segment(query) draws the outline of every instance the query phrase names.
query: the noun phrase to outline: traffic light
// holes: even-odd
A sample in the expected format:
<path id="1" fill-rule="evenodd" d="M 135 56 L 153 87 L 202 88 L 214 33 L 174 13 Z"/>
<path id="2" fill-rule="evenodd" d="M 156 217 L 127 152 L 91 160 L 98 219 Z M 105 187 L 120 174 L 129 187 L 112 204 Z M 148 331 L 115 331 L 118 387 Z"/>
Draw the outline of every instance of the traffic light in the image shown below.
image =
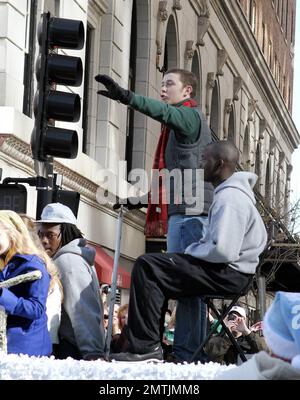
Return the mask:
<path id="1" fill-rule="evenodd" d="M 0 184 L 0 210 L 12 210 L 18 213 L 27 213 L 27 191 L 25 186 L 17 184 Z"/>
<path id="2" fill-rule="evenodd" d="M 84 26 L 82 21 L 51 17 L 49 13 L 43 13 L 38 29 L 39 55 L 36 64 L 36 75 L 38 86 L 34 101 L 34 107 L 35 123 L 31 138 L 31 144 L 32 154 L 34 159 L 42 162 L 48 161 L 48 156 L 73 159 L 71 158 L 76 158 L 78 151 L 78 136 L 75 130 L 58 128 L 54 126 L 54 121 L 79 122 L 81 111 L 81 103 L 80 96 L 77 94 L 66 92 L 56 90 L 56 85 L 65 85 L 69 87 L 79 87 L 82 82 L 83 69 L 81 57 L 77 57 L 57 54 L 55 49 L 64 49 L 79 50 L 83 48 L 84 42 Z"/>

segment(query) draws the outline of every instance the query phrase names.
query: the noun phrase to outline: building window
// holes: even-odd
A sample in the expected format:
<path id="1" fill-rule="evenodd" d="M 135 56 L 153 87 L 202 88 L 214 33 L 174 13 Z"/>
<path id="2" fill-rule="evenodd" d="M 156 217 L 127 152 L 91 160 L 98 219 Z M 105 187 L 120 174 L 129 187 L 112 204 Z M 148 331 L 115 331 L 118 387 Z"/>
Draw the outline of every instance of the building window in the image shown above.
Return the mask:
<path id="1" fill-rule="evenodd" d="M 291 92 L 291 88 L 289 85 L 288 92 L 288 107 L 290 111 L 292 108 L 292 103 Z"/>
<path id="2" fill-rule="evenodd" d="M 32 118 L 32 108 L 34 92 L 34 75 L 35 53 L 36 21 L 37 23 L 37 0 L 28 0 L 27 3 L 26 28 L 25 50 L 24 65 L 24 75 L 23 82 L 24 86 L 23 103 L 23 113 L 28 116 Z"/>
<path id="3" fill-rule="evenodd" d="M 277 16 L 279 16 L 280 4 L 279 5 L 280 1 L 281 0 L 276 0 L 275 3 L 275 8 Z"/>
<path id="4" fill-rule="evenodd" d="M 287 40 L 288 34 L 288 16 L 289 14 L 288 1 L 286 1 L 286 18 L 285 33 L 285 37 Z"/>
<path id="5" fill-rule="evenodd" d="M 291 44 L 295 45 L 294 44 L 294 38 L 295 40 L 294 33 L 295 33 L 294 30 L 294 23 L 295 25 L 294 16 L 294 12 L 292 12 L 291 19 Z"/>
<path id="6" fill-rule="evenodd" d="M 282 27 L 283 27 L 284 21 L 284 16 L 285 6 L 286 0 L 282 0 L 281 9 L 281 15 L 280 22 Z"/>
<path id="7" fill-rule="evenodd" d="M 271 70 L 272 67 L 272 43 L 273 42 L 269 41 L 268 48 L 268 63 Z"/>
<path id="8" fill-rule="evenodd" d="M 266 47 L 266 40 L 265 42 L 266 36 L 266 26 L 264 22 L 262 25 L 262 50 L 265 55 Z"/>
<path id="9" fill-rule="evenodd" d="M 278 61 L 277 56 L 275 53 L 274 60 L 274 67 L 273 72 L 276 83 L 278 83 Z"/>
<path id="10" fill-rule="evenodd" d="M 284 75 L 283 78 L 283 84 L 282 93 L 285 103 L 286 101 L 286 75 Z"/>
<path id="11" fill-rule="evenodd" d="M 281 72 L 281 68 L 279 64 L 278 62 L 278 86 L 281 92 L 282 85 Z"/>

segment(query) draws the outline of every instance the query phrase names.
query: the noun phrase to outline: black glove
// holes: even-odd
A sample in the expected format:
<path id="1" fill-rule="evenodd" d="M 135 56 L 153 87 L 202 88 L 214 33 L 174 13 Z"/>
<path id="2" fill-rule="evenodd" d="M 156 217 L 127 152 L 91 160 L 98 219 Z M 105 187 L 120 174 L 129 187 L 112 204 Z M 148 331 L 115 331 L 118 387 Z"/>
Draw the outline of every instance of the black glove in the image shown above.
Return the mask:
<path id="1" fill-rule="evenodd" d="M 128 209 L 128 210 L 139 209 L 146 207 L 147 209 L 148 204 L 143 201 L 144 200 L 143 197 L 130 197 L 126 199 L 121 199 L 116 203 L 113 205 L 113 209 L 116 210 L 120 208 L 121 206 L 122 205 Z"/>
<path id="2" fill-rule="evenodd" d="M 133 93 L 132 92 L 121 87 L 110 77 L 106 75 L 98 74 L 95 78 L 96 81 L 103 84 L 106 88 L 108 90 L 99 90 L 97 93 L 104 96 L 114 100 L 117 100 L 124 104 L 128 105 L 133 95 Z"/>

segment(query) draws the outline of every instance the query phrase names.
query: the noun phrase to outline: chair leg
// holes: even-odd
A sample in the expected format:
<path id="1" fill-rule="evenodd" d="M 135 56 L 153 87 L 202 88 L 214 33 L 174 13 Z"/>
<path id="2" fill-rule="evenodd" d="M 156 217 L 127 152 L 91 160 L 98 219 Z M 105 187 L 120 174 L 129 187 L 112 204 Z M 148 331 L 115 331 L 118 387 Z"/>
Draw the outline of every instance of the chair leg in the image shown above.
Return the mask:
<path id="1" fill-rule="evenodd" d="M 191 363 L 194 362 L 210 338 L 213 333 L 216 332 L 222 320 L 226 315 L 225 313 L 220 314 L 216 309 L 213 304 L 209 299 L 206 299 L 207 307 L 214 310 L 216 317 L 217 315 L 217 320 L 210 329 L 207 335 L 203 341 L 199 346 L 192 356 L 189 362 Z"/>
<path id="2" fill-rule="evenodd" d="M 221 323 L 224 329 L 232 344 L 236 350 L 237 352 L 240 356 L 243 362 L 247 361 L 247 359 L 244 353 L 239 344 L 234 337 L 231 332 L 227 327 L 223 321 Z"/>
<path id="3" fill-rule="evenodd" d="M 194 353 L 191 358 L 189 362 L 191 363 L 195 361 L 213 333 L 217 330 L 218 326 L 221 324 L 223 328 L 228 336 L 231 342 L 236 350 L 240 355 L 243 362 L 247 361 L 244 353 L 240 346 L 237 342 L 234 337 L 225 324 L 223 320 L 227 315 L 230 311 L 234 304 L 239 300 L 240 294 L 237 294 L 236 296 L 225 310 L 220 314 L 210 299 L 206 299 L 207 306 L 212 309 L 217 317 L 217 322 L 212 326 L 207 335 L 196 351 Z"/>
<path id="4" fill-rule="evenodd" d="M 237 301 L 240 296 L 239 296 L 233 300 L 228 307 L 225 308 L 225 310 L 222 314 L 220 320 L 220 322 L 223 328 L 237 352 L 240 355 L 243 362 L 247 361 L 247 358 L 246 358 L 244 353 L 239 344 L 234 337 L 231 332 L 225 324 L 224 321 L 225 316 L 229 315 L 230 310 L 232 307 Z M 212 308 L 218 315 L 218 312 L 214 306 L 213 303 L 210 302 L 212 306 Z M 218 320 L 219 322 L 219 317 Z"/>

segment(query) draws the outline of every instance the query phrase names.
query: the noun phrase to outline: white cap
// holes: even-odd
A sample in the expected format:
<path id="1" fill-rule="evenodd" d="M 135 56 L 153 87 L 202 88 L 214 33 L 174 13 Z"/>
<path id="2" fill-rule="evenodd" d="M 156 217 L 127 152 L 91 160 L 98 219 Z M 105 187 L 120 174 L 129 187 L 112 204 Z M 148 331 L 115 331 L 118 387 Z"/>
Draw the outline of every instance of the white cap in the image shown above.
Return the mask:
<path id="1" fill-rule="evenodd" d="M 41 223 L 52 223 L 50 224 L 59 223 L 67 223 L 75 225 L 77 225 L 77 221 L 75 216 L 70 208 L 60 203 L 51 203 L 44 207 L 44 208 L 41 215 L 41 220 L 36 221 L 36 222 Z"/>
<path id="2" fill-rule="evenodd" d="M 244 309 L 245 308 L 243 308 L 239 306 L 233 306 L 230 310 L 229 315 L 231 312 L 235 312 L 237 313 L 241 316 L 245 318 L 246 318 L 246 313 Z"/>

